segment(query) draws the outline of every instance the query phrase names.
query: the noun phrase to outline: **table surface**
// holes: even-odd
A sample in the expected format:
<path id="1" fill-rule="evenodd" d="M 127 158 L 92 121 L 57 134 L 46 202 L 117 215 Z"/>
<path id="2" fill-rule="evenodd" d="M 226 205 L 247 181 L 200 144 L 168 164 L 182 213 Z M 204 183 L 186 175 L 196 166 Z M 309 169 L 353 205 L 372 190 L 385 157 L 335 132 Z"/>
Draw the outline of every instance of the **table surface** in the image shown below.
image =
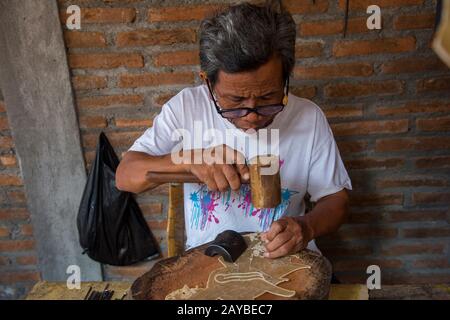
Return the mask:
<path id="1" fill-rule="evenodd" d="M 131 284 L 127 282 L 82 282 L 80 289 L 68 289 L 65 282 L 51 282 L 41 281 L 36 284 L 29 293 L 26 298 L 28 300 L 83 300 L 91 286 L 94 291 L 103 291 L 108 283 L 109 285 L 108 290 L 115 290 L 112 299 L 120 299 L 130 288 Z M 365 285 L 352 285 L 332 285 L 331 287 L 329 299 L 334 300 L 368 300 L 368 291 Z M 130 298 L 128 293 L 125 299 Z"/>
<path id="2" fill-rule="evenodd" d="M 331 284 L 329 300 L 368 300 L 391 299 L 419 299 L 450 300 L 450 284 L 436 285 L 387 285 L 378 290 L 368 290 L 365 285 L 355 284 Z M 28 300 L 83 300 L 91 286 L 93 290 L 102 291 L 108 283 L 109 285 L 109 290 L 115 290 L 112 299 L 120 299 L 129 289 L 132 283 L 124 282 L 85 282 L 81 284 L 81 288 L 69 290 L 64 282 L 51 282 L 41 281 L 34 286 L 26 298 Z M 125 298 L 129 298 L 129 293 Z"/>

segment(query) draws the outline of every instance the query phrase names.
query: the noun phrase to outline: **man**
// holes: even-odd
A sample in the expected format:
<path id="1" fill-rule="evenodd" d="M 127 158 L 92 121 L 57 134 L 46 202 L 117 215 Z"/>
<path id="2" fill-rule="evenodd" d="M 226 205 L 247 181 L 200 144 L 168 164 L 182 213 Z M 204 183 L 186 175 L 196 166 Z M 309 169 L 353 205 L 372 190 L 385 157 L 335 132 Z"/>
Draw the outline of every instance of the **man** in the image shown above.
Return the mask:
<path id="1" fill-rule="evenodd" d="M 239 231 L 263 231 L 262 238 L 266 243 L 266 257 L 275 258 L 296 252 L 306 247 L 318 251 L 313 239 L 337 230 L 346 218 L 348 201 L 346 189 L 351 190 L 351 183 L 342 161 L 331 131 L 324 114 L 313 102 L 288 94 L 289 78 L 295 63 L 296 26 L 291 15 L 279 5 L 273 4 L 258 6 L 245 3 L 231 7 L 202 22 L 200 30 L 200 46 L 201 76 L 205 83 L 197 87 L 184 89 L 164 105 L 160 114 L 155 118 L 153 126 L 140 137 L 125 155 L 117 171 L 117 187 L 122 190 L 138 193 L 158 185 L 145 179 L 146 171 L 165 172 L 191 172 L 205 184 L 185 184 L 185 215 L 187 239 L 186 248 L 194 247 L 214 239 L 217 234 L 228 229 Z M 201 123 L 203 130 L 213 129 L 220 134 L 232 129 L 237 140 L 247 138 L 252 134 L 247 130 L 278 130 L 282 202 L 276 209 L 254 209 L 249 200 L 249 184 L 242 184 L 248 177 L 248 168 L 243 160 L 250 157 L 247 149 L 237 149 L 236 145 L 214 139 L 202 144 L 200 149 L 193 144 L 184 144 L 183 155 L 194 160 L 192 153 L 200 151 L 204 161 L 208 156 L 220 154 L 224 161 L 175 164 L 171 154 L 181 138 L 174 141 L 173 133 L 180 129 L 195 136 L 195 125 Z M 311 201 L 317 202 L 312 211 L 305 215 L 304 195 L 310 193 Z"/>

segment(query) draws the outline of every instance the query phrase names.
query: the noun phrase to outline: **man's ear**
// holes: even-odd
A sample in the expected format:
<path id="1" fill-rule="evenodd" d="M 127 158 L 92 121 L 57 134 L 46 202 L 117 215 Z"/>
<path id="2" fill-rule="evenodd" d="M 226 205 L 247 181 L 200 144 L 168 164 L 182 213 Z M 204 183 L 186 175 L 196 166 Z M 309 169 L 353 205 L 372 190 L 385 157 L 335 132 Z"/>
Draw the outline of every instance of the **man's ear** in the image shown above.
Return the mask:
<path id="1" fill-rule="evenodd" d="M 200 77 L 205 83 L 207 79 L 207 75 L 205 71 L 200 71 L 199 74 Z"/>

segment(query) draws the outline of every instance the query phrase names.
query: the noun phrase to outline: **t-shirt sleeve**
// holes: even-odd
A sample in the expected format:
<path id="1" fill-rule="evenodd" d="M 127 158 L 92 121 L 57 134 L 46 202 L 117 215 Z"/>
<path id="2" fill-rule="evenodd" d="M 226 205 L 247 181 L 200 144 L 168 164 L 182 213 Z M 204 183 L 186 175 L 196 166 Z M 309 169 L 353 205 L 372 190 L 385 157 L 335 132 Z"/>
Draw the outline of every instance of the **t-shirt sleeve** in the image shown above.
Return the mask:
<path id="1" fill-rule="evenodd" d="M 311 196 L 311 201 L 315 202 L 323 197 L 340 191 L 344 189 L 352 190 L 351 182 L 342 160 L 330 127 L 323 113 L 319 110 L 317 117 L 315 135 L 309 168 L 308 187 L 308 192 Z"/>
<path id="2" fill-rule="evenodd" d="M 146 130 L 142 136 L 137 139 L 128 151 L 134 151 L 141 152 L 156 156 L 163 155 L 171 153 L 174 147 L 178 144 L 180 140 L 175 134 L 177 129 L 181 128 L 180 121 L 180 116 L 175 108 L 169 103 L 164 104 L 161 111 L 154 119 L 152 127 Z"/>

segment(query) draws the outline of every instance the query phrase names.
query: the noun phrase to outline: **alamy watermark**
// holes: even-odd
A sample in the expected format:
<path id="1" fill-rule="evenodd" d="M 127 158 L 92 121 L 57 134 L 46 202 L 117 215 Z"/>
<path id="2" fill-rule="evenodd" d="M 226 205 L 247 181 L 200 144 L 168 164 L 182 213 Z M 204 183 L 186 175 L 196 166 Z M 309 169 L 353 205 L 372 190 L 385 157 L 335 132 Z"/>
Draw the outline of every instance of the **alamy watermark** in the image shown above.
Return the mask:
<path id="1" fill-rule="evenodd" d="M 371 265 L 367 267 L 366 273 L 370 275 L 367 280 L 366 282 L 368 290 L 381 289 L 381 270 L 379 266 L 377 265 Z"/>
<path id="2" fill-rule="evenodd" d="M 70 274 L 69 275 L 66 282 L 67 289 L 71 290 L 75 289 L 80 290 L 81 288 L 81 268 L 77 265 L 69 265 L 66 270 L 66 274 Z"/>
<path id="3" fill-rule="evenodd" d="M 71 5 L 67 8 L 66 13 L 69 15 L 66 21 L 66 27 L 70 30 L 80 30 L 81 28 L 81 10 L 79 6 L 77 5 Z"/>

